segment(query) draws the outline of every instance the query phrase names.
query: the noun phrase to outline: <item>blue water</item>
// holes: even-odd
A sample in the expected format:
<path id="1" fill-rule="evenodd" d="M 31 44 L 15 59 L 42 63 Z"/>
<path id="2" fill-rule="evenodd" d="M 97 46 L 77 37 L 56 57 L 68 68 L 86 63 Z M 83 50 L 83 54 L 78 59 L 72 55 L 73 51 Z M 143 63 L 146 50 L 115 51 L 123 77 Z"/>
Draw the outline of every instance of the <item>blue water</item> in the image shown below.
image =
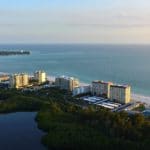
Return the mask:
<path id="1" fill-rule="evenodd" d="M 21 113 L 3 114 L 0 115 L 0 150 L 46 150 L 46 149 L 41 143 L 41 138 L 43 134 L 42 131 L 38 130 L 36 122 L 34 120 L 36 113 L 31 112 L 27 113 L 28 112 L 23 112 Z"/>
<path id="2" fill-rule="evenodd" d="M 25 72 L 32 73 L 33 71 L 41 69 L 46 71 L 50 75 L 54 76 L 63 74 L 78 77 L 81 81 L 90 83 L 93 80 L 98 79 L 102 80 L 111 81 L 123 84 L 130 84 L 132 87 L 134 93 L 150 96 L 150 46 L 146 45 L 1 45 L 0 50 L 14 50 L 18 49 L 29 50 L 33 53 L 29 56 L 12 56 L 0 57 L 0 72 L 10 72 L 8 73 Z"/>

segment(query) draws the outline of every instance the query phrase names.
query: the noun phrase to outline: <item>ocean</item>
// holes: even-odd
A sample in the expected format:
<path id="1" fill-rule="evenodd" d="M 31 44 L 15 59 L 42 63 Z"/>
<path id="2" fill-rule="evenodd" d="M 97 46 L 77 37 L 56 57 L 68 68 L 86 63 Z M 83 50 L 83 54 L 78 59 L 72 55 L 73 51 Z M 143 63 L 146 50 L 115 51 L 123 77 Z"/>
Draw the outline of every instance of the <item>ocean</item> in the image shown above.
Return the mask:
<path id="1" fill-rule="evenodd" d="M 123 84 L 127 84 L 131 85 L 133 94 L 134 93 L 146 96 L 150 96 L 150 45 L 99 45 L 93 44 L 89 45 L 81 44 L 65 44 L 37 45 L 12 45 L 0 45 L 0 50 L 27 50 L 31 51 L 31 55 L 27 56 L 0 56 L 0 72 L 14 73 L 25 72 L 31 74 L 37 70 L 42 70 L 46 71 L 49 76 L 55 76 L 64 75 L 73 76 L 79 78 L 81 82 L 91 83 L 92 80 L 98 80 L 111 81 L 115 83 Z"/>

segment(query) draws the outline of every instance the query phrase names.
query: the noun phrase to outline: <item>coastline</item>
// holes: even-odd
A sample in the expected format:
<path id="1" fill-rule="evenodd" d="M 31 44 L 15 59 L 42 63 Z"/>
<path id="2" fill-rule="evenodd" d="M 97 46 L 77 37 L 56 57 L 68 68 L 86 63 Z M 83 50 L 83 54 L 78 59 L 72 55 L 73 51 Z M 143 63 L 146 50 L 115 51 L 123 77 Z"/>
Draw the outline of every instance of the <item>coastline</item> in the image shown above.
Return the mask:
<path id="1" fill-rule="evenodd" d="M 123 122 L 127 122 L 125 121 L 130 118 L 122 113 L 114 113 L 109 110 L 106 117 L 106 110 L 100 108 L 98 112 L 97 109 L 91 109 L 91 107 L 87 107 L 87 110 L 83 108 L 84 104 L 80 102 L 76 104 L 77 100 L 72 99 L 72 94 L 58 89 L 53 88 L 50 90 L 48 89 L 42 90 L 41 94 L 34 94 L 28 95 L 28 93 L 22 96 L 22 92 L 17 90 L 14 93 L 13 89 L 8 96 L 10 97 L 10 101 L 6 101 L 6 105 L 2 105 L 1 109 L 4 110 L 8 109 L 13 110 L 29 110 L 27 111 L 33 110 L 38 111 L 38 118 L 35 119 L 38 125 L 38 129 L 40 129 L 46 133 L 42 137 L 42 144 L 43 144 L 50 149 L 53 148 L 53 144 L 57 142 L 56 149 L 60 148 L 60 149 L 64 148 L 65 150 L 65 145 L 70 145 L 70 142 L 82 144 L 83 142 L 87 143 L 87 140 L 89 144 L 92 140 L 93 142 L 91 146 L 92 149 L 95 145 L 95 141 L 101 145 L 98 141 L 103 141 L 101 138 L 106 137 L 106 143 L 110 145 L 108 150 L 112 144 L 112 141 L 116 140 L 116 144 L 118 144 L 118 134 L 114 134 L 112 140 L 110 140 L 110 136 L 107 136 L 107 133 L 108 129 L 112 130 L 112 124 L 118 125 L 118 127 L 113 127 L 114 133 L 118 133 L 118 129 L 121 125 L 121 129 L 127 129 L 131 133 L 133 128 L 136 130 L 138 131 L 138 127 L 140 123 L 140 120 L 135 124 L 129 123 L 134 127 L 132 128 L 126 128 L 126 123 L 125 126 L 115 121 L 119 119 L 114 119 L 114 117 L 118 117 L 123 120 Z M 131 138 L 129 134 L 129 138 L 123 140 L 123 144 L 129 144 L 125 141 Z M 61 146 L 62 139 L 66 144 Z M 142 131 L 146 130 L 141 130 L 141 135 L 146 136 Z M 77 141 L 82 136 L 83 141 Z M 111 120 L 112 122 L 108 127 L 108 122 Z M 95 115 L 91 119 L 91 113 L 86 112 L 92 112 L 92 116 Z M 93 122 L 97 124 L 93 128 Z M 145 117 L 141 115 L 142 119 L 146 119 Z M 106 133 L 102 134 L 106 128 Z M 87 137 L 85 133 L 90 133 Z M 7 94 L 7 92 L 5 89 L 4 93 Z M 78 121 L 78 116 L 81 116 Z M 120 132 L 127 133 L 121 130 Z M 103 126 L 102 123 L 105 125 L 106 124 L 107 126 Z M 89 124 L 86 124 L 88 120 Z M 100 134 L 94 134 L 98 132 Z M 57 138 L 61 136 L 63 138 Z M 136 119 L 136 114 L 134 117 Z M 143 123 L 142 127 L 145 125 Z M 102 147 L 104 143 L 102 142 Z M 65 97 L 68 96 L 68 99 Z M 98 116 L 95 114 L 99 114 Z M 98 127 L 102 127 L 102 129 Z M 105 118 L 108 120 L 103 119 Z M 144 141 L 141 142 L 144 143 Z M 134 138 L 134 133 L 133 136 Z M 74 144 L 73 147 L 74 149 Z"/>
<path id="2" fill-rule="evenodd" d="M 149 96 L 145 96 L 140 94 L 133 93 L 132 92 L 131 97 L 133 100 L 133 101 L 145 103 L 147 108 L 150 108 L 150 97 Z"/>
<path id="3" fill-rule="evenodd" d="M 136 102 L 141 102 L 147 104 L 146 107 L 150 108 L 150 96 L 147 96 L 136 93 L 132 93 L 131 95 L 131 99 Z M 55 81 L 56 76 L 48 76 L 47 78 L 52 81 Z M 80 85 L 85 86 L 83 85 L 88 85 L 90 84 L 81 81 L 80 84 Z"/>
<path id="4" fill-rule="evenodd" d="M 149 108 L 150 108 L 150 96 L 148 96 L 136 93 L 132 93 L 131 96 L 131 98 L 133 101 L 140 102 L 147 104 L 146 107 Z M 56 76 L 47 76 L 47 79 L 51 81 L 55 81 Z M 88 85 L 90 84 L 88 83 L 86 83 L 81 81 L 80 84 L 81 86 Z M 7 74 L 8 76 L 9 73 L 0 72 L 0 74 Z"/>

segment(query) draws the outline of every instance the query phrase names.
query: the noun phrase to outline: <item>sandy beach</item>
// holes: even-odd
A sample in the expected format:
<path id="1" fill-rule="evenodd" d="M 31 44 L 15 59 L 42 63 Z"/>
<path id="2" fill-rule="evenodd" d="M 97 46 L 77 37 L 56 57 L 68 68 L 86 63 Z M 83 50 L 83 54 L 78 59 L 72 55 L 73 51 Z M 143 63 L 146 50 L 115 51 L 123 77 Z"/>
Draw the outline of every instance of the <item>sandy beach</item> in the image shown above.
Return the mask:
<path id="1" fill-rule="evenodd" d="M 131 96 L 131 97 L 133 101 L 145 103 L 148 108 L 150 108 L 150 97 L 138 94 L 134 94 L 134 92 Z"/>

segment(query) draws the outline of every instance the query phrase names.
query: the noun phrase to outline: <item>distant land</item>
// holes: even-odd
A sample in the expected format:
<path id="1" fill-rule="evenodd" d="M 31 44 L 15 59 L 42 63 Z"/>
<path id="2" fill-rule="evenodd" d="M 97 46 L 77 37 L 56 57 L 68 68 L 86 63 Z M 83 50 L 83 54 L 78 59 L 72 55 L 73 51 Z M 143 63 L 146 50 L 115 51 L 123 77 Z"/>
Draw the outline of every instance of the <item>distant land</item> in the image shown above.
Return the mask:
<path id="1" fill-rule="evenodd" d="M 30 55 L 30 51 L 18 50 L 14 51 L 6 50 L 1 51 L 0 49 L 0 56 L 4 56 L 15 55 Z"/>

